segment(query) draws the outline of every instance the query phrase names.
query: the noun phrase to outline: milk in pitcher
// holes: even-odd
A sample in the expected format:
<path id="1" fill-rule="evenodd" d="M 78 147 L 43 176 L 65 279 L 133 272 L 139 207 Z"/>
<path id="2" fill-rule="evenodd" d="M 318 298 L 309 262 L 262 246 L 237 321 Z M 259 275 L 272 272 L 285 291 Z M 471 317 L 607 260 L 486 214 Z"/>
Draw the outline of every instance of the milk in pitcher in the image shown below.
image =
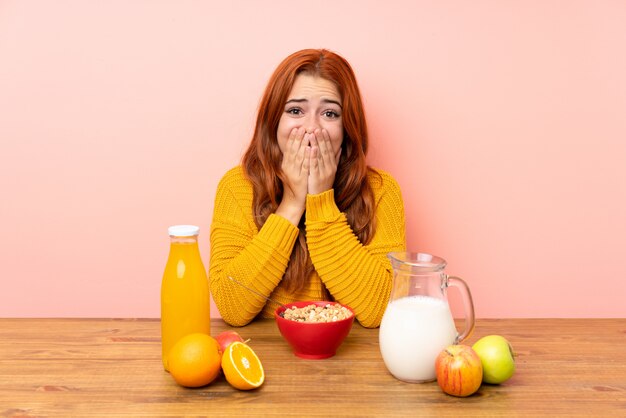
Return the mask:
<path id="1" fill-rule="evenodd" d="M 382 319 L 379 336 L 381 353 L 387 368 L 398 379 L 410 382 L 423 382 L 432 381 L 436 379 L 435 360 L 440 351 L 454 343 L 457 336 L 457 331 L 447 301 L 438 298 L 426 296 L 410 296 L 391 301 L 388 306 Z"/>

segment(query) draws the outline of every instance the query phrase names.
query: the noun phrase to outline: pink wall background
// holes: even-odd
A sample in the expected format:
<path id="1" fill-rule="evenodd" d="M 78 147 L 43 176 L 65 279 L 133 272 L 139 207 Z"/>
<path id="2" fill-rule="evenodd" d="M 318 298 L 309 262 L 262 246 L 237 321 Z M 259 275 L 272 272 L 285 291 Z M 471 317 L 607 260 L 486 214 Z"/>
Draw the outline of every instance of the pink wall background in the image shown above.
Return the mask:
<path id="1" fill-rule="evenodd" d="M 432 252 L 449 260 L 448 272 L 462 276 L 471 286 L 478 317 L 626 317 L 626 55 L 626 3 L 622 1 L 341 1 L 326 5 L 320 3 L 191 1 L 0 1 L 0 282 L 0 317 L 159 317 L 160 280 L 168 251 L 168 225 L 188 222 L 201 226 L 201 251 L 207 265 L 214 193 L 221 174 L 238 163 L 250 137 L 257 104 L 270 73 L 283 57 L 303 47 L 327 47 L 347 57 L 356 71 L 366 103 L 372 137 L 371 164 L 394 173 L 404 191 L 409 249 Z"/>

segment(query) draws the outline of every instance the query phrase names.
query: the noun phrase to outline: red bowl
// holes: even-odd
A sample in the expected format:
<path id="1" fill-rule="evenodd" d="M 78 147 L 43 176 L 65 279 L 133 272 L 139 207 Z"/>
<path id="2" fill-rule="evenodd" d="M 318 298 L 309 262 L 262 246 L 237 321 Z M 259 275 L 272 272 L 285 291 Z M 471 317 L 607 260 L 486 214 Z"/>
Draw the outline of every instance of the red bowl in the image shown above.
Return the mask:
<path id="1" fill-rule="evenodd" d="M 281 334 L 290 345 L 295 355 L 302 358 L 311 359 L 322 359 L 334 356 L 337 350 L 351 330 L 355 315 L 353 310 L 347 306 L 342 305 L 351 311 L 352 315 L 348 318 L 333 322 L 315 323 L 299 322 L 283 318 L 281 314 L 285 311 L 285 307 L 279 307 L 275 312 L 275 317 L 278 328 Z M 326 301 L 304 301 L 286 304 L 288 308 L 296 307 L 301 308 L 313 304 L 317 306 L 325 306 L 330 303 L 337 303 Z"/>

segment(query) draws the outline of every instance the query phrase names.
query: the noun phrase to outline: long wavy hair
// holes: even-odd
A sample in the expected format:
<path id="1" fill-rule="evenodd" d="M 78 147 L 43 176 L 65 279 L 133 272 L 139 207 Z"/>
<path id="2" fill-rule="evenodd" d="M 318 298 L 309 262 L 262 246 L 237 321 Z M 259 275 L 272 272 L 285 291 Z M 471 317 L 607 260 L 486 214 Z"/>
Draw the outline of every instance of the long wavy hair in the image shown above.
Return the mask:
<path id="1" fill-rule="evenodd" d="M 253 216 L 259 230 L 270 215 L 275 212 L 283 196 L 284 174 L 281 169 L 282 153 L 277 142 L 277 128 L 296 77 L 303 73 L 323 78 L 335 83 L 342 100 L 342 117 L 344 133 L 341 154 L 333 186 L 335 199 L 340 211 L 346 214 L 348 223 L 362 244 L 367 244 L 372 238 L 375 228 L 375 205 L 373 192 L 366 178 L 370 169 L 366 163 L 366 156 L 368 148 L 368 134 L 362 100 L 353 70 L 346 60 L 333 52 L 323 49 L 305 49 L 288 56 L 276 69 L 269 81 L 259 106 L 254 133 L 250 144 L 242 159 L 242 166 L 253 187 Z M 289 291 L 295 292 L 305 287 L 310 275 L 314 269 L 307 248 L 303 216 L 300 222 L 298 239 L 293 249 L 283 280 Z M 331 295 L 324 288 L 326 299 Z"/>

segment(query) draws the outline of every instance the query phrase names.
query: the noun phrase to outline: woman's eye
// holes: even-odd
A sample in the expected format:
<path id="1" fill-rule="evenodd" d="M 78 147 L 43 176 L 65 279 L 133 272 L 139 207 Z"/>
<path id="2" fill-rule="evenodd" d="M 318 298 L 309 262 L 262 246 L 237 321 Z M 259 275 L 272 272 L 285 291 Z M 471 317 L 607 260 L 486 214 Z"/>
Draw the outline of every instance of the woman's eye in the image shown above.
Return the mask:
<path id="1" fill-rule="evenodd" d="M 323 113 L 323 115 L 326 117 L 332 119 L 338 118 L 340 116 L 337 112 L 330 110 L 328 110 Z"/>
<path id="2" fill-rule="evenodd" d="M 293 115 L 301 115 L 302 113 L 302 109 L 295 107 L 293 108 L 291 108 L 287 109 L 286 113 Z"/>

